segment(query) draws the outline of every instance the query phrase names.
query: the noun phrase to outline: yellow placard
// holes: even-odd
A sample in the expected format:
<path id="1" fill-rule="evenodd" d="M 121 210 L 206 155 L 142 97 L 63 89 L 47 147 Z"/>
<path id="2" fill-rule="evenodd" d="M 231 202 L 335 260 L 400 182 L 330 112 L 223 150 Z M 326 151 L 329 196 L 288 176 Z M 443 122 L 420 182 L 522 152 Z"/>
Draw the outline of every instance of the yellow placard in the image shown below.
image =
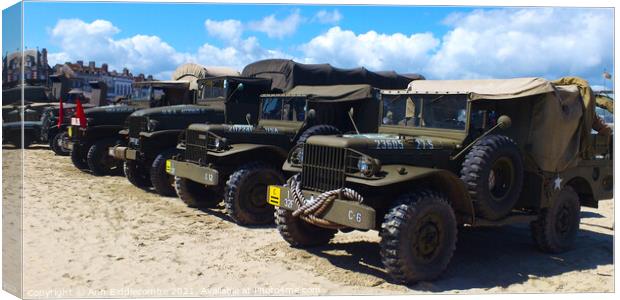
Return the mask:
<path id="1" fill-rule="evenodd" d="M 72 137 L 72 128 L 70 125 L 68 128 L 68 136 L 71 137 Z"/>
<path id="2" fill-rule="evenodd" d="M 171 160 L 166 160 L 165 167 L 165 171 L 168 173 L 172 172 L 171 171 Z"/>
<path id="3" fill-rule="evenodd" d="M 281 188 L 277 186 L 269 186 L 268 193 L 268 197 L 267 202 L 272 205 L 276 206 L 280 206 L 280 198 Z"/>

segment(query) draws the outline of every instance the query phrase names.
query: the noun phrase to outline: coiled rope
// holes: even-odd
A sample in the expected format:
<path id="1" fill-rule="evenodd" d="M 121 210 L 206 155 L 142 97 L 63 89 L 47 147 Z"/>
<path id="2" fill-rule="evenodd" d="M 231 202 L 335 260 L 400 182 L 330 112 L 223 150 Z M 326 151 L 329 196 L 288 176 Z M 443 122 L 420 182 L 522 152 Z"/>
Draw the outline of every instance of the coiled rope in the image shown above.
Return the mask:
<path id="1" fill-rule="evenodd" d="M 359 203 L 363 203 L 363 198 L 360 194 L 353 190 L 348 188 L 342 188 L 324 192 L 312 200 L 308 200 L 304 198 L 301 187 L 301 183 L 298 178 L 299 174 L 290 178 L 287 182 L 293 199 L 299 208 L 292 213 L 293 217 L 298 217 L 307 222 L 314 225 L 326 228 L 337 229 L 347 227 L 327 220 L 322 218 L 323 213 L 328 209 L 335 199 L 339 199 L 355 201 Z"/>

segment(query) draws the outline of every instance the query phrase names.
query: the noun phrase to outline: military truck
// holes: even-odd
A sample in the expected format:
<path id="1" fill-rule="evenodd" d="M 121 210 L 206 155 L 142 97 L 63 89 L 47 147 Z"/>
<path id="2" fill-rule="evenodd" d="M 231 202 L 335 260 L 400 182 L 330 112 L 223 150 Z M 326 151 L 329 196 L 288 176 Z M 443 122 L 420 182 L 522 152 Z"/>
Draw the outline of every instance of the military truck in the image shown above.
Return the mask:
<path id="1" fill-rule="evenodd" d="M 47 107 L 54 105 L 53 101 L 49 98 L 47 89 L 43 86 L 20 85 L 12 88 L 3 89 L 2 93 L 3 143 L 11 144 L 18 148 L 27 148 L 33 143 L 40 143 L 41 121 L 41 115 L 43 110 Z M 23 104 L 22 101 L 22 92 L 23 94 Z"/>
<path id="2" fill-rule="evenodd" d="M 69 140 L 67 128 L 76 109 L 78 100 L 84 109 L 100 106 L 105 103 L 103 100 L 107 94 L 107 85 L 101 81 L 92 81 L 88 83 L 91 88 L 91 92 L 87 93 L 80 89 L 75 88 L 71 90 L 62 98 L 59 97 L 56 105 L 45 108 L 42 113 L 41 122 L 41 141 L 49 144 L 50 148 L 56 155 L 67 156 L 71 153 L 70 149 L 63 147 Z M 61 110 L 60 101 L 62 101 L 62 120 L 58 121 L 61 116 L 60 108 Z"/>
<path id="3" fill-rule="evenodd" d="M 296 143 L 304 141 L 308 136 L 316 134 L 332 134 L 353 128 L 346 113 L 352 106 L 359 111 L 360 120 L 377 118 L 376 107 L 378 103 L 374 98 L 371 85 L 353 85 L 353 83 L 365 83 L 384 88 L 404 88 L 410 81 L 424 78 L 418 74 L 400 75 L 393 72 L 371 72 L 363 68 L 344 70 L 325 64 L 313 65 L 301 64 L 288 60 L 265 60 L 246 66 L 242 72 L 248 76 L 271 77 L 274 87 L 288 91 L 280 95 L 274 94 L 261 96 L 261 110 L 258 125 L 247 123 L 224 125 L 214 125 L 194 124 L 189 127 L 179 147 L 184 153 L 169 161 L 169 173 L 175 175 L 175 187 L 180 198 L 191 206 L 216 206 L 224 196 L 228 214 L 239 224 L 263 224 L 273 221 L 273 209 L 264 203 L 262 193 L 268 184 L 279 182 L 283 176 L 279 170 L 288 150 Z M 361 126 L 367 130 L 374 130 L 377 122 L 362 122 Z"/>
<path id="4" fill-rule="evenodd" d="M 189 124 L 199 122 L 203 123 L 210 122 L 223 123 L 227 121 L 239 119 L 238 114 L 239 110 L 253 109 L 254 95 L 270 90 L 270 81 L 265 79 L 245 78 L 237 76 L 238 72 L 228 69 L 220 69 L 216 76 L 200 79 L 195 82 L 198 92 L 198 99 L 191 105 L 187 104 L 154 108 L 139 111 L 130 115 L 127 120 L 127 127 L 122 133 L 129 141 L 127 145 L 117 145 L 109 149 L 109 155 L 113 158 L 124 162 L 124 169 L 125 175 L 130 182 L 140 188 L 147 189 L 153 186 L 156 192 L 165 196 L 175 195 L 170 176 L 165 173 L 165 161 L 177 152 L 176 147 L 179 135 Z M 209 70 L 210 74 L 215 74 L 214 70 Z"/>
<path id="5" fill-rule="evenodd" d="M 267 202 L 276 207 L 276 223 L 281 236 L 293 247 L 309 247 L 328 243 L 337 231 L 364 230 L 378 230 L 380 237 L 380 256 L 387 272 L 394 280 L 404 283 L 435 279 L 447 268 L 456 246 L 457 229 L 461 226 L 493 226 L 525 222 L 530 222 L 533 239 L 541 250 L 553 253 L 565 251 L 573 245 L 579 227 L 581 206 L 597 207 L 599 199 L 612 198 L 613 185 L 611 137 L 591 133 L 595 102 L 592 92 L 586 81 L 578 78 L 563 78 L 552 82 L 539 78 L 519 78 L 504 80 L 444 80 L 415 81 L 404 91 L 381 91 L 381 123 L 377 134 L 347 134 L 335 136 L 312 136 L 305 143 L 291 150 L 283 169 L 298 174 L 289 178 L 286 184 L 270 186 L 267 192 Z"/>

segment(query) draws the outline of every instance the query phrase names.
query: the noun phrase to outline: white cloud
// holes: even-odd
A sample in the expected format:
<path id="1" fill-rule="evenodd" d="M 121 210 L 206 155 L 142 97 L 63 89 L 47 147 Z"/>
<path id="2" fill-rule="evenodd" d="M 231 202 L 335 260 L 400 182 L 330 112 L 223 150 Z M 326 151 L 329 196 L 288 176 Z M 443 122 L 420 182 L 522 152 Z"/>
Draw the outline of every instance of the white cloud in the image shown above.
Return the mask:
<path id="1" fill-rule="evenodd" d="M 240 39 L 243 32 L 243 24 L 239 20 L 231 19 L 226 20 L 222 21 L 215 21 L 208 18 L 205 22 L 205 27 L 209 35 L 213 36 L 222 40 L 236 40 Z"/>
<path id="2" fill-rule="evenodd" d="M 613 58 L 613 12 L 609 10 L 595 9 L 567 9 L 537 8 L 535 9 L 509 9 L 477 10 L 467 14 L 454 14 L 444 20 L 445 24 L 454 27 L 442 38 L 442 45 L 429 62 L 426 71 L 430 77 L 443 78 L 462 78 L 540 76 L 551 78 L 568 75 L 576 75 L 596 78 Z"/>
<path id="3" fill-rule="evenodd" d="M 390 34 L 382 34 L 372 31 L 361 34 L 357 34 L 349 30 L 344 30 L 339 27 L 333 27 L 325 33 L 314 38 L 300 47 L 306 62 L 319 63 L 327 62 L 340 67 L 351 67 L 364 66 L 373 70 L 383 70 L 394 69 L 404 72 L 419 72 L 430 58 L 430 52 L 439 45 L 439 40 L 429 33 L 416 33 L 408 36 L 400 33 Z"/>
<path id="4" fill-rule="evenodd" d="M 230 43 L 223 47 L 217 47 L 208 43 L 206 43 L 198 49 L 197 57 L 197 61 L 205 65 L 214 65 L 218 66 L 222 65 L 232 67 L 240 71 L 242 70 L 244 66 L 255 61 L 270 58 L 291 58 L 291 56 L 285 53 L 275 50 L 265 49 L 261 47 L 256 37 L 250 37 L 243 40 L 230 41 Z"/>
<path id="5" fill-rule="evenodd" d="M 333 23 L 337 23 L 342 19 L 342 15 L 340 13 L 336 8 L 332 11 L 322 10 L 316 13 L 314 17 L 313 16 L 313 21 L 317 21 L 320 23 L 326 24 Z"/>
<path id="6" fill-rule="evenodd" d="M 119 71 L 124 67 L 129 68 L 134 74 L 141 73 L 159 75 L 169 73 L 180 64 L 194 60 L 191 54 L 178 52 L 170 45 L 156 36 L 144 35 L 137 35 L 123 39 L 114 39 L 114 35 L 121 31 L 108 21 L 98 20 L 88 23 L 78 19 L 63 19 L 58 21 L 54 28 L 50 31 L 52 41 L 58 45 L 61 51 L 56 53 L 50 53 L 49 59 L 52 64 L 68 61 L 82 60 L 86 61 L 95 60 L 98 65 L 105 62 L 109 64 L 110 69 L 115 69 Z"/>
<path id="7" fill-rule="evenodd" d="M 268 37 L 273 38 L 282 38 L 291 35 L 295 33 L 298 27 L 304 20 L 300 13 L 298 9 L 295 9 L 290 15 L 283 19 L 277 19 L 275 15 L 270 15 L 266 17 L 259 21 L 254 21 L 249 23 L 248 29 L 265 33 Z"/>

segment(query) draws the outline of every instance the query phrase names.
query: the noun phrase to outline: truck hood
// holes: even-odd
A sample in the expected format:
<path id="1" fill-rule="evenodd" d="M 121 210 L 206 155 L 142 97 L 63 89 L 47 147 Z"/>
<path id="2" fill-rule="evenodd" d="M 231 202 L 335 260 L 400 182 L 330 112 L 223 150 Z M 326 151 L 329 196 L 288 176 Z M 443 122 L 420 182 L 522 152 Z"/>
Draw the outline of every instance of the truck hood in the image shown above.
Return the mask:
<path id="1" fill-rule="evenodd" d="M 262 139 L 268 139 L 289 140 L 298 132 L 291 128 L 269 127 L 258 126 L 243 124 L 192 124 L 187 128 L 190 130 L 202 132 L 209 132 L 221 137 L 224 137 L 228 139 L 229 144 L 250 143 L 255 143 L 259 144 L 267 141 Z"/>
<path id="2" fill-rule="evenodd" d="M 85 109 L 84 111 L 85 115 L 88 120 L 88 126 L 107 125 L 122 125 L 127 117 L 128 116 L 135 111 L 139 109 L 138 107 L 122 105 L 107 105 L 109 106 L 104 106 Z"/>
<path id="3" fill-rule="evenodd" d="M 155 131 L 166 130 L 175 130 L 186 129 L 190 124 L 197 123 L 221 124 L 225 122 L 224 107 L 216 105 L 177 105 L 173 106 L 169 106 L 145 109 L 137 111 L 129 116 L 130 119 L 139 118 L 146 118 L 148 122 L 155 122 Z"/>
<path id="4" fill-rule="evenodd" d="M 393 134 L 344 134 L 346 135 L 328 136 L 313 136 L 308 139 L 308 143 L 316 145 L 353 149 L 361 151 L 368 150 L 391 150 L 414 149 L 456 149 L 461 142 L 450 139 L 426 136 L 401 136 Z"/>

